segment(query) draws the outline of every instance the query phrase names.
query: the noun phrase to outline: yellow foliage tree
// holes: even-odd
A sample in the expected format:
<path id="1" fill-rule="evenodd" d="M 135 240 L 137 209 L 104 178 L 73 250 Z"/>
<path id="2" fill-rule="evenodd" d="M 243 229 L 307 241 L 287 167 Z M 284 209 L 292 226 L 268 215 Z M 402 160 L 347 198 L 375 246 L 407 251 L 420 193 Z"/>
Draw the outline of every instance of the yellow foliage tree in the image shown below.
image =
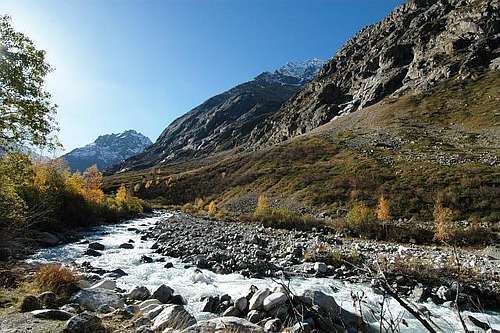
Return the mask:
<path id="1" fill-rule="evenodd" d="M 376 212 L 377 219 L 380 221 L 386 222 L 390 220 L 391 217 L 389 204 L 388 202 L 383 195 L 379 197 L 378 204 L 375 214 Z"/>
<path id="2" fill-rule="evenodd" d="M 117 191 L 115 197 L 116 201 L 120 204 L 123 204 L 127 202 L 128 197 L 128 193 L 127 189 L 124 184 L 122 184 Z"/>
<path id="3" fill-rule="evenodd" d="M 96 165 L 93 165 L 85 170 L 83 174 L 83 179 L 85 182 L 83 193 L 83 195 L 87 201 L 89 201 L 98 204 L 102 203 L 104 200 L 104 194 L 101 188 L 103 183 L 103 178 L 102 174 L 98 169 Z"/>
<path id="4" fill-rule="evenodd" d="M 198 210 L 203 210 L 205 206 L 205 201 L 201 198 L 196 198 L 194 203 L 194 207 Z"/>
<path id="5" fill-rule="evenodd" d="M 208 213 L 213 216 L 216 215 L 217 211 L 217 205 L 215 201 L 213 200 L 209 203 L 208 208 Z"/>
<path id="6" fill-rule="evenodd" d="M 435 227 L 434 239 L 445 243 L 451 240 L 455 237 L 456 231 L 453 225 L 453 212 L 451 209 L 444 207 L 441 201 L 437 200 L 435 204 L 434 213 L 433 211 Z"/>
<path id="7" fill-rule="evenodd" d="M 269 209 L 269 202 L 268 198 L 264 195 L 261 195 L 258 197 L 257 204 L 255 211 L 255 215 L 258 216 L 262 214 L 265 214 Z"/>

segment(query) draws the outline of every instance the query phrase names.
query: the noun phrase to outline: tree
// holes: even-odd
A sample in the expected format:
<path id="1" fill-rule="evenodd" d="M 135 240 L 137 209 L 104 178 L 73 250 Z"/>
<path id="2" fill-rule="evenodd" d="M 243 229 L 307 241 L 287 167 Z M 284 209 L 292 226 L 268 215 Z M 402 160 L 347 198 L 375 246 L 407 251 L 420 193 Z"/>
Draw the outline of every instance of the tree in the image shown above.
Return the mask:
<path id="1" fill-rule="evenodd" d="M 51 134 L 56 129 L 56 123 L 54 117 L 57 105 L 51 103 L 51 95 L 45 89 L 45 78 L 52 70 L 51 66 L 45 61 L 45 51 L 37 49 L 34 43 L 23 34 L 14 30 L 11 25 L 11 20 L 9 16 L 0 16 L 0 146 L 4 151 L 27 144 L 43 148 L 53 148 L 57 146 L 57 141 Z"/>
<path id="2" fill-rule="evenodd" d="M 209 203 L 208 208 L 208 213 L 213 216 L 215 216 L 217 212 L 217 206 L 216 201 L 213 200 Z"/>
<path id="3" fill-rule="evenodd" d="M 254 215 L 257 216 L 262 215 L 268 213 L 269 209 L 269 202 L 268 198 L 264 195 L 260 195 L 258 198 L 256 207 Z"/>
<path id="4" fill-rule="evenodd" d="M 103 182 L 103 178 L 102 174 L 98 169 L 96 165 L 94 164 L 86 169 L 83 174 L 83 178 L 85 181 L 85 186 L 89 189 L 95 190 L 97 189 L 101 189 Z"/>
<path id="5" fill-rule="evenodd" d="M 115 197 L 116 201 L 120 204 L 123 204 L 127 202 L 128 196 L 128 192 L 126 187 L 122 184 L 117 191 Z"/>
<path id="6" fill-rule="evenodd" d="M 434 239 L 446 243 L 452 240 L 456 236 L 456 231 L 453 225 L 453 211 L 449 208 L 444 207 L 441 201 L 437 200 L 435 204 L 434 213 L 433 211 L 435 227 Z"/>
<path id="7" fill-rule="evenodd" d="M 388 202 L 383 195 L 379 198 L 378 203 L 378 205 L 376 211 L 376 215 L 378 220 L 381 221 L 386 222 L 391 218 L 390 211 L 389 203 Z"/>

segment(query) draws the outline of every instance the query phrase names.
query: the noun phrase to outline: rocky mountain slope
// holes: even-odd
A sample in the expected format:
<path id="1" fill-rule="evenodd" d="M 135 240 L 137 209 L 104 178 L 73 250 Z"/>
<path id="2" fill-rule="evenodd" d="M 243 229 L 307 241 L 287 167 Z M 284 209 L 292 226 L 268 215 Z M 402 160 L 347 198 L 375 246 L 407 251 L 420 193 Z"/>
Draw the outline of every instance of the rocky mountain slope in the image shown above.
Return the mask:
<path id="1" fill-rule="evenodd" d="M 113 134 L 101 135 L 92 143 L 80 148 L 75 149 L 68 153 L 62 156 L 72 171 L 83 171 L 90 166 L 96 164 L 100 170 L 107 168 L 131 156 L 141 153 L 144 149 L 152 144 L 151 140 L 145 136 L 133 130 L 128 130 L 121 133 Z"/>
<path id="2" fill-rule="evenodd" d="M 500 67 L 500 2 L 496 0 L 412 0 L 396 9 L 380 22 L 361 30 L 356 36 L 346 43 L 324 67 L 315 79 L 298 94 L 294 96 L 274 115 L 261 124 L 253 131 L 248 146 L 253 149 L 257 143 L 262 144 L 277 143 L 297 135 L 305 133 L 339 116 L 373 105 L 388 96 L 397 96 L 407 93 L 410 89 L 422 91 L 452 77 L 463 80 L 473 77 L 479 71 Z"/>
<path id="3" fill-rule="evenodd" d="M 133 157 L 121 164 L 118 169 L 147 167 L 157 164 L 204 156 L 217 152 L 228 150 L 241 145 L 247 141 L 252 130 L 260 123 L 279 110 L 282 104 L 294 94 L 300 90 L 303 85 L 313 79 L 316 74 L 325 62 L 315 59 L 302 62 L 291 62 L 272 73 L 264 72 L 251 81 L 246 82 L 218 95 L 211 98 L 174 121 L 166 128 L 155 143 L 142 154 Z"/>

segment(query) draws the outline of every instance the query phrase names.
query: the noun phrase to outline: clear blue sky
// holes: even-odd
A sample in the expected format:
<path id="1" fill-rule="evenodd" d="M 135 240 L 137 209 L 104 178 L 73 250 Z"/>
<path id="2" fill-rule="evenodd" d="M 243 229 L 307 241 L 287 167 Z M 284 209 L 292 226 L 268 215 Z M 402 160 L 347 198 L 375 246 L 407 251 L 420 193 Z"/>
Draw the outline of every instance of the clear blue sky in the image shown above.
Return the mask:
<path id="1" fill-rule="evenodd" d="M 331 57 L 340 46 L 358 30 L 381 19 L 403 0 L 205 0 L 30 0 L 0 0 L 0 12 L 11 14 L 15 27 L 31 36 L 40 48 L 47 50 L 48 59 L 55 69 L 48 81 L 48 87 L 59 107 L 57 118 L 61 129 L 59 135 L 66 151 L 93 141 L 98 135 L 132 129 L 142 132 L 154 141 L 165 127 L 174 119 L 210 97 L 267 70 L 272 70 L 291 60 L 303 60 L 315 57 L 326 59 Z"/>

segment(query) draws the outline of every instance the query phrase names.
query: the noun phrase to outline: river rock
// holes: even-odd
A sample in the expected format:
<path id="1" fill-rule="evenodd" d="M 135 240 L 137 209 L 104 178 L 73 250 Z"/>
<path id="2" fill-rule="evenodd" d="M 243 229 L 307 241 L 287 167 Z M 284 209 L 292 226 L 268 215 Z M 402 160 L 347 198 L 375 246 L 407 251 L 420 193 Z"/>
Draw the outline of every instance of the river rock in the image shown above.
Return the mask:
<path id="1" fill-rule="evenodd" d="M 102 244 L 97 242 L 93 242 L 88 245 L 88 247 L 89 249 L 101 251 L 105 250 L 105 246 Z"/>
<path id="2" fill-rule="evenodd" d="M 273 319 L 266 321 L 266 322 L 264 326 L 264 330 L 266 333 L 277 332 L 281 332 L 282 324 L 282 323 L 280 319 Z"/>
<path id="3" fill-rule="evenodd" d="M 247 318 L 250 322 L 255 324 L 259 322 L 265 318 L 265 313 L 261 311 L 256 310 L 252 310 L 247 314 Z"/>
<path id="4" fill-rule="evenodd" d="M 249 302 L 249 309 L 252 310 L 257 310 L 261 308 L 263 304 L 265 298 L 271 294 L 270 290 L 266 288 L 267 289 L 258 290 L 252 297 Z"/>
<path id="5" fill-rule="evenodd" d="M 100 318 L 88 312 L 84 312 L 74 316 L 69 319 L 64 330 L 64 333 L 105 333 L 105 329 Z"/>
<path id="6" fill-rule="evenodd" d="M 274 308 L 285 303 L 287 300 L 287 296 L 285 293 L 281 292 L 275 292 L 266 297 L 263 302 L 263 307 L 265 311 L 269 311 Z"/>
<path id="7" fill-rule="evenodd" d="M 116 281 L 109 279 L 105 279 L 91 286 L 89 289 L 100 289 L 115 290 L 117 286 L 116 283 Z"/>
<path id="8" fill-rule="evenodd" d="M 240 316 L 240 312 L 236 307 L 232 306 L 230 306 L 224 311 L 223 316 L 226 317 L 236 317 Z"/>
<path id="9" fill-rule="evenodd" d="M 154 260 L 150 257 L 145 255 L 142 255 L 140 261 L 143 263 L 152 263 L 153 261 Z"/>
<path id="10" fill-rule="evenodd" d="M 234 306 L 242 313 L 246 311 L 248 307 L 248 299 L 245 297 L 240 297 L 234 301 Z"/>
<path id="11" fill-rule="evenodd" d="M 32 295 L 28 295 L 23 298 L 23 299 L 20 306 L 20 311 L 23 312 L 28 312 L 41 309 L 42 305 L 40 301 L 37 296 Z"/>
<path id="12" fill-rule="evenodd" d="M 116 293 L 116 292 L 105 289 L 90 289 L 86 288 L 88 289 L 83 289 L 78 292 L 72 297 L 71 297 L 70 301 L 74 303 L 78 303 L 81 307 L 87 309 L 91 311 L 96 311 L 102 305 L 106 304 L 114 308 L 121 308 L 125 305 L 119 294 Z"/>
<path id="13" fill-rule="evenodd" d="M 164 268 L 169 269 L 174 267 L 173 263 L 169 262 L 167 262 L 164 266 Z"/>
<path id="14" fill-rule="evenodd" d="M 44 308 L 51 309 L 57 308 L 57 298 L 56 294 L 50 291 L 43 292 L 43 293 L 37 296 Z"/>
<path id="15" fill-rule="evenodd" d="M 220 301 L 218 296 L 211 296 L 204 298 L 202 301 L 204 302 L 202 306 L 202 312 L 206 312 L 215 313 L 219 304 Z"/>
<path id="16" fill-rule="evenodd" d="M 138 305 L 140 310 L 143 311 L 144 311 L 144 309 L 151 305 L 159 305 L 162 303 L 159 300 L 155 299 L 151 298 L 153 299 L 149 299 L 142 302 Z"/>
<path id="17" fill-rule="evenodd" d="M 163 284 L 154 291 L 151 297 L 160 301 L 160 302 L 165 304 L 169 302 L 173 295 L 174 291 L 173 289 Z"/>
<path id="18" fill-rule="evenodd" d="M 321 262 L 316 262 L 314 265 L 314 270 L 316 273 L 323 274 L 327 272 L 327 265 L 325 263 Z"/>
<path id="19" fill-rule="evenodd" d="M 155 307 L 145 312 L 144 317 L 149 318 L 147 319 L 153 320 L 163 311 L 164 307 L 164 305 L 156 305 Z"/>
<path id="20" fill-rule="evenodd" d="M 36 318 L 54 320 L 66 320 L 70 319 L 73 315 L 70 313 L 62 310 L 56 309 L 44 309 L 40 310 L 36 310 L 30 312 Z"/>
<path id="21" fill-rule="evenodd" d="M 84 253 L 84 255 L 96 257 L 103 255 L 99 251 L 91 249 L 87 249 Z"/>
<path id="22" fill-rule="evenodd" d="M 167 328 L 172 328 L 177 330 L 181 330 L 196 324 L 195 318 L 180 305 L 170 305 L 165 307 L 162 311 L 155 319 L 151 328 L 155 332 L 164 330 Z"/>
<path id="23" fill-rule="evenodd" d="M 129 299 L 143 301 L 148 299 L 151 295 L 150 291 L 145 287 L 143 286 L 137 286 L 131 291 L 130 292 L 127 296 Z"/>
<path id="24" fill-rule="evenodd" d="M 296 323 L 290 330 L 290 333 L 310 333 L 312 330 L 313 329 L 311 324 L 306 322 L 302 323 L 298 322 L 300 323 Z"/>
<path id="25" fill-rule="evenodd" d="M 126 249 L 133 249 L 134 247 L 135 246 L 129 243 L 122 243 L 124 244 L 120 244 L 119 247 L 119 248 Z"/>
<path id="26" fill-rule="evenodd" d="M 205 333 L 209 332 L 220 333 L 227 332 L 250 333 L 264 333 L 264 330 L 260 327 L 256 325 L 251 323 L 244 319 L 236 317 L 222 317 L 204 321 L 202 321 L 182 331 L 182 333 Z"/>
<path id="27" fill-rule="evenodd" d="M 319 307 L 323 312 L 331 316 L 339 315 L 340 309 L 333 297 L 326 294 L 320 291 L 316 290 L 305 290 L 299 298 L 303 302 L 308 305 L 315 305 Z"/>

